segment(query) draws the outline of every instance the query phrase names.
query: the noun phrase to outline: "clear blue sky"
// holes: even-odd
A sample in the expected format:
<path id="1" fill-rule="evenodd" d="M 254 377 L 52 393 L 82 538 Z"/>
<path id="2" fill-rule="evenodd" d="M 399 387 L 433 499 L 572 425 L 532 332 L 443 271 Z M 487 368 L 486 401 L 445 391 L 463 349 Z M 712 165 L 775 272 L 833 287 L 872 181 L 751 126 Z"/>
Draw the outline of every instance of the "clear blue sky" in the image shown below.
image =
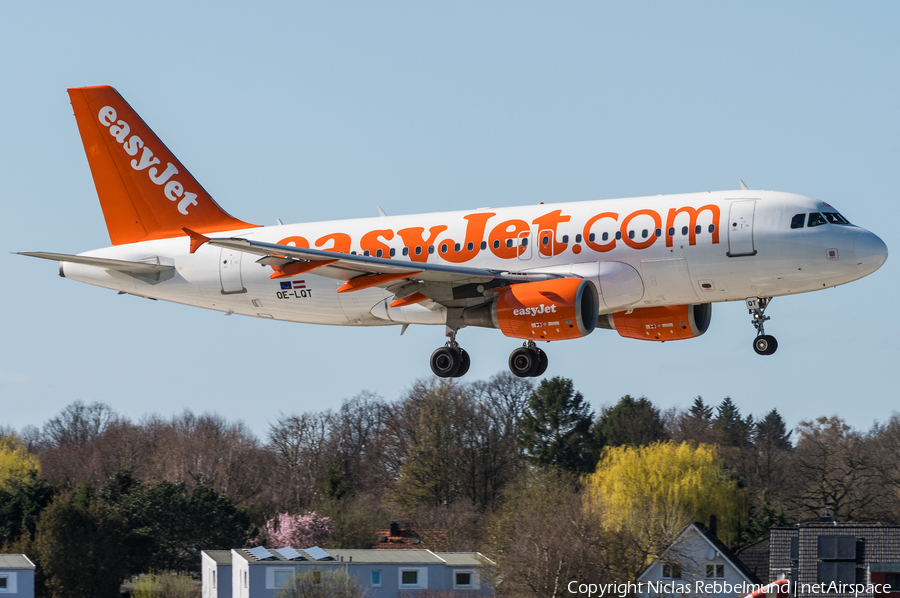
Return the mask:
<path id="1" fill-rule="evenodd" d="M 739 188 L 738 177 L 751 187 L 803 193 L 832 203 L 854 222 L 879 234 L 894 254 L 878 273 L 847 286 L 773 301 L 767 331 L 779 338 L 778 354 L 765 359 L 752 352 L 750 319 L 742 304 L 717 304 L 709 333 L 691 341 L 660 344 L 628 340 L 603 329 L 582 340 L 549 344 L 550 375 L 570 376 L 596 409 L 627 394 L 646 396 L 662 407 L 687 406 L 697 394 L 713 404 L 730 395 L 744 412 L 760 415 L 776 406 L 792 426 L 801 419 L 838 413 L 856 427 L 867 427 L 897 410 L 898 331 L 898 181 L 900 165 L 900 4 L 895 2 L 689 3 L 512 2 L 394 3 L 133 3 L 85 1 L 76 3 L 6 2 L 0 8 L 0 225 L 0 319 L 0 425 L 40 425 L 72 400 L 103 401 L 135 419 L 148 412 L 215 411 L 246 422 L 261 436 L 278 414 L 325 409 L 367 388 L 392 400 L 416 377 L 429 376 L 428 355 L 444 341 L 442 327 L 362 329 L 324 327 L 256 320 L 127 296 L 58 278 L 55 264 L 9 254 L 14 251 L 80 252 L 110 244 L 65 88 L 106 83 L 115 86 L 227 211 L 244 220 L 264 224 L 375 216 L 378 204 L 391 214 Z M 491 330 L 465 329 L 458 337 L 474 361 L 466 380 L 481 379 L 505 369 L 508 353 L 519 343 Z"/>

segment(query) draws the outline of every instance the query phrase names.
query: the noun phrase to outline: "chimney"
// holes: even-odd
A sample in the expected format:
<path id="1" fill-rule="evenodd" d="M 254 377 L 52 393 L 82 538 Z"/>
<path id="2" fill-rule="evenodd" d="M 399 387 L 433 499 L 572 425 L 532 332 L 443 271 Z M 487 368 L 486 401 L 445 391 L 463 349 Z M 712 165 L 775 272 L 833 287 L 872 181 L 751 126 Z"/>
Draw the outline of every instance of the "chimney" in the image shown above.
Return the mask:
<path id="1" fill-rule="evenodd" d="M 833 508 L 829 506 L 825 506 L 825 516 L 820 516 L 819 519 L 820 522 L 828 522 L 832 523 L 836 526 L 836 519 L 833 515 Z"/>
<path id="2" fill-rule="evenodd" d="M 717 537 L 717 518 L 716 514 L 710 514 L 709 521 L 709 529 L 711 533 L 714 537 Z"/>
<path id="3" fill-rule="evenodd" d="M 390 526 L 390 530 L 389 535 L 392 537 L 396 537 L 400 536 L 400 531 L 399 524 L 398 520 L 392 520 Z"/>

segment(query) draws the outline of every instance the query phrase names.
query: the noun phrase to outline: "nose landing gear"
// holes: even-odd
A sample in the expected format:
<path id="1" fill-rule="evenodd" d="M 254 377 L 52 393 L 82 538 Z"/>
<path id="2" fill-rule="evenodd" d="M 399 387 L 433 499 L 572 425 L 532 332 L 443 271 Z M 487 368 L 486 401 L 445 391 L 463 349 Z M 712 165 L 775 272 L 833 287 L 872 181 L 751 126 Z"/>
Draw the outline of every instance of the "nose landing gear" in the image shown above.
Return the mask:
<path id="1" fill-rule="evenodd" d="M 451 377 L 460 377 L 466 374 L 470 366 L 470 359 L 468 353 L 457 344 L 456 339 L 456 330 L 448 331 L 449 339 L 445 346 L 439 348 L 434 351 L 430 359 L 430 366 L 433 372 L 436 376 L 444 378 Z"/>
<path id="2" fill-rule="evenodd" d="M 751 322 L 757 331 L 757 335 L 753 342 L 753 347 L 755 352 L 760 355 L 771 355 L 777 350 L 778 344 L 774 336 L 765 334 L 764 323 L 771 318 L 765 315 L 765 311 L 772 298 L 754 298 L 746 298 L 746 304 L 750 314 L 754 317 Z"/>
<path id="3" fill-rule="evenodd" d="M 541 375 L 546 371 L 548 364 L 548 359 L 546 353 L 539 349 L 534 342 L 529 340 L 525 345 L 514 350 L 510 355 L 508 363 L 510 369 L 513 374 L 519 377 L 536 377 Z"/>

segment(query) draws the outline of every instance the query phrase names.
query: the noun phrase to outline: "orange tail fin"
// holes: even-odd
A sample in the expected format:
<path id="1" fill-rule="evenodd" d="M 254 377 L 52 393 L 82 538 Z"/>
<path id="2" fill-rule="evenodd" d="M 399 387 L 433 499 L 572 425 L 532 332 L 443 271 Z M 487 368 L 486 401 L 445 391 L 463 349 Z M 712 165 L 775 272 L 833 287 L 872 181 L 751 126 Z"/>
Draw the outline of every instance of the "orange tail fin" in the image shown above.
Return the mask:
<path id="1" fill-rule="evenodd" d="M 202 233 L 257 227 L 232 217 L 217 204 L 120 95 L 116 90 L 107 86 L 68 89 L 69 94 L 112 244 L 117 245 L 149 240 L 185 236 L 184 227 Z"/>

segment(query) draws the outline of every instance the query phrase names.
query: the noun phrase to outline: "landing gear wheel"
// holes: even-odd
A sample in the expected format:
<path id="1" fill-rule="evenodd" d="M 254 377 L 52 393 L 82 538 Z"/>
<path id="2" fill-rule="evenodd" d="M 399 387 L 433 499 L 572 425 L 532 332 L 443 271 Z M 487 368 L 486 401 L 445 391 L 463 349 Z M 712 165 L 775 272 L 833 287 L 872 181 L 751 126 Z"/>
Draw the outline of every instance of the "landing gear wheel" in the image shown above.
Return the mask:
<path id="1" fill-rule="evenodd" d="M 463 359 L 459 350 L 456 350 L 450 347 L 444 346 L 434 351 L 430 359 L 430 365 L 433 372 L 436 376 L 444 378 L 457 376 L 460 369 L 463 364 Z"/>
<path id="2" fill-rule="evenodd" d="M 512 373 L 518 377 L 531 377 L 540 365 L 537 353 L 528 347 L 520 347 L 511 352 L 508 362 L 509 368 Z"/>
<path id="3" fill-rule="evenodd" d="M 548 366 L 548 358 L 545 352 L 540 349 L 535 348 L 538 358 L 538 367 L 536 371 L 532 376 L 534 377 L 538 377 L 544 374 Z"/>
<path id="4" fill-rule="evenodd" d="M 461 362 L 459 369 L 454 377 L 461 377 L 465 375 L 468 371 L 470 366 L 470 358 L 468 354 L 465 350 L 460 348 L 459 351 Z"/>
<path id="5" fill-rule="evenodd" d="M 760 355 L 771 355 L 777 350 L 778 344 L 776 338 L 770 335 L 761 335 L 754 339 L 753 347 L 756 353 Z"/>

